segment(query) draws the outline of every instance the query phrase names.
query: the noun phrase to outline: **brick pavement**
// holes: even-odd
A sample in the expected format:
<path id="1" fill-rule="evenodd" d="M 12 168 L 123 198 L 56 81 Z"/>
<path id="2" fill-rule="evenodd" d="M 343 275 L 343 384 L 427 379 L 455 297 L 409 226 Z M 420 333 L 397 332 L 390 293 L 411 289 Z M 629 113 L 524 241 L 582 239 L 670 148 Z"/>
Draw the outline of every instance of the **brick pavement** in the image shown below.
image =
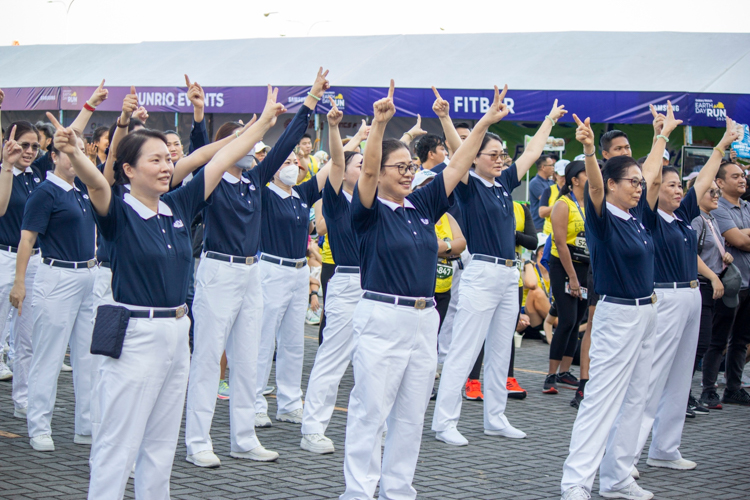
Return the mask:
<path id="1" fill-rule="evenodd" d="M 556 396 L 542 395 L 541 388 L 547 363 L 548 347 L 540 342 L 527 340 L 516 353 L 517 379 L 531 393 L 525 401 L 509 401 L 507 415 L 511 422 L 529 435 L 524 441 L 487 437 L 482 432 L 482 403 L 465 401 L 459 428 L 471 443 L 465 447 L 453 447 L 436 441 L 429 428 L 434 404 L 429 406 L 415 483 L 419 498 L 450 499 L 558 499 L 562 463 L 566 457 L 575 411 L 567 405 L 574 391 L 563 390 Z M 185 461 L 184 437 L 181 433 L 172 474 L 172 498 L 176 500 L 201 499 L 313 499 L 334 498 L 343 492 L 342 465 L 346 418 L 345 411 L 336 410 L 327 434 L 335 443 L 338 451 L 331 455 L 318 456 L 301 450 L 299 426 L 275 422 L 272 428 L 259 430 L 260 441 L 267 447 L 282 454 L 278 462 L 266 464 L 236 460 L 229 457 L 228 401 L 218 401 L 212 434 L 216 453 L 223 461 L 219 469 L 199 469 Z M 0 499 L 85 499 L 88 483 L 88 446 L 73 445 L 73 395 L 71 374 L 62 373 L 60 379 L 53 429 L 57 451 L 50 453 L 35 452 L 29 447 L 25 421 L 12 419 L 11 383 L 0 382 L 0 431 L 20 435 L 16 438 L 0 435 Z M 750 499 L 750 408 L 729 407 L 688 421 L 685 427 L 682 449 L 684 456 L 700 463 L 696 470 L 687 473 L 642 467 L 640 485 L 654 492 L 657 499 Z M 317 329 L 307 327 L 304 389 L 317 345 Z M 352 382 L 350 369 L 342 382 L 337 406 L 345 409 Z M 131 479 L 124 497 L 134 498 Z M 275 415 L 275 400 L 270 398 L 269 415 Z M 694 391 L 699 391 L 699 377 L 695 377 Z"/>

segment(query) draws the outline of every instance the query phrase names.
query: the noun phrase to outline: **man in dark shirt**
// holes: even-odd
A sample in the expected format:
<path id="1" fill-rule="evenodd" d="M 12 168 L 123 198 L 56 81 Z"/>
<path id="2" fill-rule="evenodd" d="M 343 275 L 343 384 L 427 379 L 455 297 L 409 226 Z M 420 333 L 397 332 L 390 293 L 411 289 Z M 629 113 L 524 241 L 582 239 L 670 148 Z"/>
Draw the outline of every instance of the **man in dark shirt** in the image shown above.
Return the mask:
<path id="1" fill-rule="evenodd" d="M 537 175 L 529 182 L 529 193 L 531 212 L 535 227 L 540 231 L 543 227 L 544 223 L 544 219 L 539 214 L 539 209 L 541 198 L 545 190 L 555 182 L 551 179 L 554 169 L 555 161 L 554 157 L 547 155 L 543 155 L 536 161 L 537 171 Z"/>

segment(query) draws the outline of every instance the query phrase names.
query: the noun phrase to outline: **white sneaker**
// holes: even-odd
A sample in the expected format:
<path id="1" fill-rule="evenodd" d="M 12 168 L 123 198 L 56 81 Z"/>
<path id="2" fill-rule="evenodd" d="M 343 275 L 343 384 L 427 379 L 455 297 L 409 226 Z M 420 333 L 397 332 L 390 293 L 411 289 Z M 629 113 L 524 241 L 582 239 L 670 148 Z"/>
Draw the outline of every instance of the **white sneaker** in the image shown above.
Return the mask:
<path id="1" fill-rule="evenodd" d="M 37 436 L 33 437 L 29 440 L 31 445 L 34 450 L 43 452 L 48 451 L 54 451 L 55 449 L 53 440 L 50 434 L 44 434 Z"/>
<path id="2" fill-rule="evenodd" d="M 230 452 L 230 456 L 234 458 L 247 459 L 265 462 L 274 461 L 278 459 L 279 455 L 277 452 L 273 451 L 267 450 L 261 445 L 247 452 Z"/>
<path id="3" fill-rule="evenodd" d="M 609 492 L 600 491 L 599 495 L 605 498 L 621 498 L 629 500 L 649 500 L 654 497 L 653 493 L 642 488 L 634 481 L 629 484 L 629 485 L 622 489 Z"/>
<path id="4" fill-rule="evenodd" d="M 677 470 L 691 470 L 697 468 L 697 463 L 692 461 L 681 458 L 677 460 L 669 461 L 663 460 L 659 460 L 648 458 L 647 461 L 647 465 L 651 467 L 667 468 Z"/>
<path id="5" fill-rule="evenodd" d="M 436 439 L 445 443 L 456 446 L 463 446 L 468 445 L 468 440 L 458 431 L 456 427 L 452 427 L 444 431 L 440 431 L 436 432 Z"/>
<path id="6" fill-rule="evenodd" d="M 64 363 L 63 363 L 61 368 L 61 372 L 72 372 L 73 370 L 74 369 L 70 366 Z"/>
<path id="7" fill-rule="evenodd" d="M 187 455 L 185 460 L 199 467 L 210 468 L 216 468 L 220 467 L 221 463 L 220 459 L 210 450 L 204 450 L 199 452 L 192 455 Z"/>
<path id="8" fill-rule="evenodd" d="M 3 380 L 7 380 L 12 379 L 13 375 L 13 373 L 7 365 L 2 361 L 0 361 L 0 381 Z"/>
<path id="9" fill-rule="evenodd" d="M 16 407 L 15 409 L 14 407 L 14 415 L 12 415 L 16 418 L 22 419 L 26 419 L 27 417 L 27 407 L 24 407 L 20 408 Z"/>
<path id="10" fill-rule="evenodd" d="M 278 421 L 296 424 L 302 424 L 303 409 L 299 408 L 290 412 L 284 413 L 277 413 L 276 418 Z"/>
<path id="11" fill-rule="evenodd" d="M 272 423 L 270 419 L 266 413 L 256 413 L 255 418 L 255 427 L 265 428 L 266 427 L 271 427 Z"/>
<path id="12" fill-rule="evenodd" d="M 318 434 L 303 434 L 302 441 L 301 439 L 300 447 L 304 450 L 320 454 L 329 454 L 335 451 L 334 445 L 331 439 L 327 438 L 324 434 L 316 433 Z"/>
<path id="13" fill-rule="evenodd" d="M 91 445 L 92 443 L 92 436 L 90 435 L 85 435 L 75 434 L 74 437 L 74 444 Z"/>
<path id="14" fill-rule="evenodd" d="M 638 470 L 635 466 L 633 466 L 630 473 L 631 477 L 632 477 L 637 480 L 638 479 L 640 479 L 640 474 Z"/>
<path id="15" fill-rule="evenodd" d="M 504 422 L 505 426 L 503 429 L 485 429 L 483 434 L 490 436 L 501 436 L 509 438 L 518 439 L 526 438 L 526 433 L 517 429 L 510 424 L 507 419 L 506 415 L 501 415 L 500 419 Z"/>
<path id="16" fill-rule="evenodd" d="M 576 486 L 566 490 L 561 496 L 561 500 L 589 500 L 591 497 L 589 493 L 581 486 Z"/>
<path id="17" fill-rule="evenodd" d="M 262 392 L 262 395 L 268 395 L 272 393 L 275 389 L 275 387 L 270 385 L 266 386 Z"/>

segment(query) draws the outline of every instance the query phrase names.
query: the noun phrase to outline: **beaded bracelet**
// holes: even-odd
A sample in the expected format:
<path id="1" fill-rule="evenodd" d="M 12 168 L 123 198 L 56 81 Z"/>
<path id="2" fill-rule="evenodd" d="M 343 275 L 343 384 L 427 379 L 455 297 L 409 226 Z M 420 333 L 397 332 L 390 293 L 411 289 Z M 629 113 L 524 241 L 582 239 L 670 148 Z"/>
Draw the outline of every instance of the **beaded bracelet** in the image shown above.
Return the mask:
<path id="1" fill-rule="evenodd" d="M 656 136 L 657 141 L 660 138 L 664 139 L 667 143 L 669 142 L 669 138 L 663 135 L 660 134 Z"/>

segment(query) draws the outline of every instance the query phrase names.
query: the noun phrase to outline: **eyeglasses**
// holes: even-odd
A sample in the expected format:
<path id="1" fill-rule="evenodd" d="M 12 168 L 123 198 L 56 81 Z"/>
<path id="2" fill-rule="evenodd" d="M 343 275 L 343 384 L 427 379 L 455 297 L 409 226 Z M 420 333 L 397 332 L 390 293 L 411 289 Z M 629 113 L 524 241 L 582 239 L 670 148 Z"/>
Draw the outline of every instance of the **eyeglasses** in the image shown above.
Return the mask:
<path id="1" fill-rule="evenodd" d="M 721 197 L 722 194 L 721 189 L 713 189 L 713 188 L 708 190 L 708 193 L 711 198 L 717 198 Z"/>
<path id="2" fill-rule="evenodd" d="M 504 153 L 479 153 L 479 155 L 482 155 L 487 156 L 494 162 L 498 160 L 498 158 L 499 158 L 504 161 L 508 159 L 509 157 L 508 153 L 502 152 Z"/>
<path id="3" fill-rule="evenodd" d="M 402 164 L 388 165 L 382 165 L 385 167 L 397 168 L 400 175 L 406 175 L 407 171 L 408 173 L 415 174 L 419 170 L 419 166 L 414 163 L 406 164 L 400 163 Z"/>
<path id="4" fill-rule="evenodd" d="M 17 144 L 25 151 L 29 149 L 29 148 L 34 152 L 38 152 L 41 147 L 42 146 L 38 143 L 32 143 L 25 142 Z"/>
<path id="5" fill-rule="evenodd" d="M 620 180 L 629 181 L 632 187 L 635 188 L 642 187 L 640 188 L 646 190 L 646 183 L 645 179 L 641 178 L 617 178 L 616 180 Z"/>

